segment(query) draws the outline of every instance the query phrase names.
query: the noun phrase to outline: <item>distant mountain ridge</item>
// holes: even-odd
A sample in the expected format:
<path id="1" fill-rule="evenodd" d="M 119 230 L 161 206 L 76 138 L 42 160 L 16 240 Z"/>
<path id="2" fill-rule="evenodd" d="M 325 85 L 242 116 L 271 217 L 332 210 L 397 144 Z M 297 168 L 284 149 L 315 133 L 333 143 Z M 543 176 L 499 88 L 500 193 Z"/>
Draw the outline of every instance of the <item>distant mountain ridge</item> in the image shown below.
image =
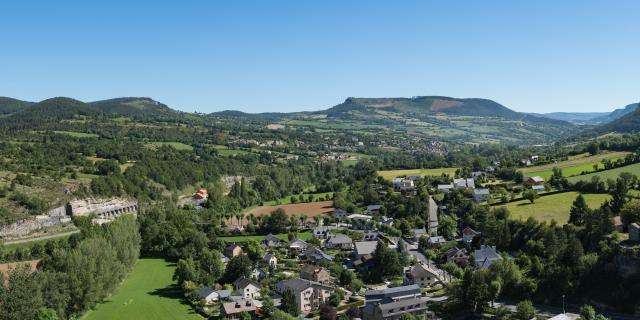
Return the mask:
<path id="1" fill-rule="evenodd" d="M 638 103 L 633 103 L 621 108 L 616 109 L 611 112 L 557 112 L 541 114 L 536 114 L 536 115 L 552 119 L 567 121 L 576 124 L 589 124 L 594 125 L 601 124 L 605 124 L 620 118 L 634 111 L 638 108 Z"/>
<path id="2" fill-rule="evenodd" d="M 600 126 L 596 128 L 597 132 L 605 133 L 606 132 L 614 132 L 625 133 L 640 132 L 640 108 L 637 108 L 638 104 L 634 104 L 636 105 L 634 111 L 625 114 L 619 118 L 606 124 Z"/>

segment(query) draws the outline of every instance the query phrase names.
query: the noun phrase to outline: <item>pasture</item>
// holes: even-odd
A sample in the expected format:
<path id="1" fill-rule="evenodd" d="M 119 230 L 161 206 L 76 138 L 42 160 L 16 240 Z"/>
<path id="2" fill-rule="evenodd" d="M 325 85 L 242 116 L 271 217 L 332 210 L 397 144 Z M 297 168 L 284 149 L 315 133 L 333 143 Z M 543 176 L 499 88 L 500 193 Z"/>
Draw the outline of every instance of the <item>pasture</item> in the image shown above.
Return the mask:
<path id="1" fill-rule="evenodd" d="M 147 147 L 151 149 L 155 149 L 164 145 L 170 146 L 180 151 L 192 151 L 193 147 L 189 145 L 179 142 L 151 142 L 146 144 Z"/>
<path id="2" fill-rule="evenodd" d="M 531 217 L 542 222 L 550 222 L 554 220 L 561 225 L 568 223 L 569 217 L 569 211 L 573 202 L 579 193 L 577 192 L 564 192 L 540 197 L 532 204 L 527 200 L 523 200 L 512 202 L 502 206 L 506 206 L 509 210 L 511 214 L 511 218 L 515 220 L 525 220 Z M 587 203 L 590 208 L 597 208 L 611 197 L 606 194 L 583 194 Z"/>
<path id="3" fill-rule="evenodd" d="M 265 238 L 265 235 L 240 235 L 236 236 L 228 236 L 218 237 L 218 239 L 222 240 L 228 243 L 240 243 L 248 241 L 255 241 L 259 242 Z M 297 233 L 297 238 L 306 241 L 311 239 L 312 235 L 310 231 L 306 231 Z M 282 233 L 280 234 L 275 234 L 274 236 L 284 241 L 288 241 L 288 233 Z"/>
<path id="4" fill-rule="evenodd" d="M 640 177 L 640 163 L 636 163 L 631 165 L 630 165 L 602 171 L 568 178 L 569 182 L 574 183 L 581 180 L 586 181 L 591 181 L 593 176 L 599 176 L 602 180 L 606 180 L 610 178 L 615 180 L 621 173 L 626 172 L 634 174 Z"/>
<path id="5" fill-rule="evenodd" d="M 77 138 L 98 138 L 99 136 L 100 135 L 89 133 L 78 132 L 70 131 L 54 131 L 54 133 L 59 134 L 66 135 Z"/>
<path id="6" fill-rule="evenodd" d="M 457 168 L 437 168 L 435 169 L 410 169 L 390 170 L 386 170 L 378 171 L 377 174 L 387 180 L 390 180 L 396 177 L 403 176 L 411 175 L 430 176 L 439 176 L 443 174 L 443 173 L 453 177 Z"/>
<path id="7" fill-rule="evenodd" d="M 316 200 L 321 198 L 326 199 L 332 199 L 335 193 L 331 192 L 325 192 L 323 193 L 304 193 L 300 195 L 294 195 L 296 198 L 301 199 L 301 197 L 305 199 L 306 200 L 309 196 L 313 196 L 313 199 Z M 265 202 L 264 205 L 269 206 L 284 204 L 291 204 L 291 196 L 287 196 L 289 197 L 284 197 L 279 199 Z"/>
<path id="8" fill-rule="evenodd" d="M 190 306 L 182 302 L 182 292 L 172 279 L 175 265 L 162 259 L 139 259 L 133 270 L 111 297 L 107 298 L 105 302 L 100 304 L 93 310 L 88 311 L 82 318 L 83 320 L 134 319 L 170 320 L 177 319 L 205 319 L 193 311 Z"/>
<path id="9" fill-rule="evenodd" d="M 624 158 L 629 152 L 608 152 L 591 156 L 588 154 L 582 154 L 570 157 L 568 160 L 559 162 L 525 168 L 521 169 L 525 177 L 540 176 L 546 180 L 547 180 L 551 177 L 553 168 L 556 167 L 562 169 L 564 177 L 579 175 L 583 172 L 590 172 L 594 171 L 594 165 L 597 164 L 599 169 L 603 169 L 604 165 L 600 161 L 607 159 L 613 161 Z"/>

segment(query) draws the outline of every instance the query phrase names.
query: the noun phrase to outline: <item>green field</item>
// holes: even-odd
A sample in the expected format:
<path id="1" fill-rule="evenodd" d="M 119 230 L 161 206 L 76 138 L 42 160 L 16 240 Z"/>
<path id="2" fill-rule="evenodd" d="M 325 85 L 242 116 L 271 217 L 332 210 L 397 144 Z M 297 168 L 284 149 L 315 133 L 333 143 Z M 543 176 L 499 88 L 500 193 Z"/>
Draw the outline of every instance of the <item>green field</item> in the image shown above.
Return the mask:
<path id="1" fill-rule="evenodd" d="M 193 147 L 189 145 L 179 142 L 151 142 L 146 145 L 152 148 L 156 148 L 164 145 L 171 146 L 177 150 L 186 151 L 192 151 Z"/>
<path id="2" fill-rule="evenodd" d="M 589 174 L 572 177 L 568 178 L 570 182 L 574 183 L 581 180 L 586 181 L 590 181 L 593 176 L 599 176 L 602 180 L 606 180 L 610 178 L 615 180 L 621 173 L 626 172 L 634 174 L 640 176 L 640 163 L 630 165 L 621 167 L 602 171 Z"/>
<path id="3" fill-rule="evenodd" d="M 390 180 L 396 177 L 409 175 L 432 176 L 438 176 L 444 173 L 450 176 L 454 176 L 457 168 L 438 168 L 436 169 L 418 169 L 388 170 L 378 171 L 377 174 L 387 180 Z"/>
<path id="4" fill-rule="evenodd" d="M 205 319 L 193 311 L 189 305 L 182 303 L 181 298 L 182 294 L 180 289 L 173 283 L 172 276 L 175 268 L 174 264 L 169 263 L 162 259 L 140 259 L 130 274 L 112 296 L 81 318 L 85 320 L 130 319 L 150 319 L 154 320 L 185 319 Z"/>
<path id="5" fill-rule="evenodd" d="M 560 224 L 566 224 L 569 219 L 569 211 L 573 202 L 579 193 L 577 192 L 565 192 L 541 197 L 532 204 L 527 200 L 522 200 L 509 203 L 505 205 L 509 210 L 512 219 L 521 220 L 525 220 L 532 217 L 539 221 L 544 221 L 549 222 L 553 219 Z M 604 201 L 608 200 L 610 196 L 606 194 L 583 194 L 590 208 L 598 208 Z"/>
<path id="6" fill-rule="evenodd" d="M 284 197 L 277 200 L 273 200 L 264 202 L 264 205 L 272 206 L 275 205 L 290 204 L 291 202 L 291 196 L 287 196 L 289 197 Z M 333 198 L 333 192 L 326 192 L 324 193 L 303 193 L 302 196 L 304 197 L 305 201 L 309 195 L 313 195 L 314 196 L 314 200 L 316 200 L 320 198 L 329 198 L 329 199 Z M 300 195 L 294 195 L 299 199 L 300 199 Z"/>
<path id="7" fill-rule="evenodd" d="M 78 132 L 68 131 L 54 131 L 54 133 L 66 135 L 73 137 L 80 138 L 97 138 L 100 136 L 96 134 Z"/>
<path id="8" fill-rule="evenodd" d="M 219 237 L 218 239 L 222 240 L 226 242 L 239 243 L 249 241 L 257 241 L 259 242 L 265 238 L 265 235 L 241 235 L 237 236 L 229 236 Z M 306 231 L 304 232 L 300 232 L 296 235 L 299 239 L 307 241 L 307 240 L 311 239 L 312 235 L 310 231 Z M 283 240 L 288 241 L 288 234 L 284 233 L 280 234 L 275 234 L 276 237 Z"/>
<path id="9" fill-rule="evenodd" d="M 614 161 L 624 158 L 629 152 L 609 152 L 592 156 L 585 154 L 569 157 L 569 159 L 561 162 L 526 168 L 521 170 L 525 177 L 540 176 L 546 180 L 547 180 L 551 177 L 553 168 L 556 167 L 563 170 L 563 176 L 568 177 L 578 175 L 584 172 L 590 172 L 594 171 L 593 164 L 597 164 L 600 169 L 605 168 L 601 161 L 607 159 Z"/>

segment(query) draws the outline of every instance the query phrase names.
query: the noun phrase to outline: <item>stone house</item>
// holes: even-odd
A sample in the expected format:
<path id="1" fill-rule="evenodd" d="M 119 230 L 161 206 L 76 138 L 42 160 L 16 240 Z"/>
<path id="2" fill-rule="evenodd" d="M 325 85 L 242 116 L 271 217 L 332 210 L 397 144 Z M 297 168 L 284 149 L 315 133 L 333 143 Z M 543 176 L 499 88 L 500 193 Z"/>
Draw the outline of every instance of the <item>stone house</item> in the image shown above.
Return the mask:
<path id="1" fill-rule="evenodd" d="M 244 277 L 241 277 L 234 282 L 234 289 L 239 292 L 244 299 L 260 299 L 260 288 L 258 284 L 252 280 Z"/>
<path id="2" fill-rule="evenodd" d="M 306 264 L 301 267 L 300 278 L 311 281 L 317 282 L 325 285 L 331 283 L 332 279 L 331 275 L 325 268 L 308 264 Z"/>

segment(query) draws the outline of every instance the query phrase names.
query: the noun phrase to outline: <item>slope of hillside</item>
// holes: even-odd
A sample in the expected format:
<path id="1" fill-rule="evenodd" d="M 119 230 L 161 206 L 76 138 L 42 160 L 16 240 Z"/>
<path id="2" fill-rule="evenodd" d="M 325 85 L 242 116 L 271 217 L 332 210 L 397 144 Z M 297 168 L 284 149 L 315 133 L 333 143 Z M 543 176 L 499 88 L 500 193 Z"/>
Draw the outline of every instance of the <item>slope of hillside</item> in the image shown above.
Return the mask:
<path id="1" fill-rule="evenodd" d="M 600 126 L 596 128 L 596 132 L 617 132 L 621 133 L 640 132 L 640 108 L 636 108 L 634 111 L 625 115 L 620 118 L 606 124 Z"/>
<path id="2" fill-rule="evenodd" d="M 486 99 L 462 99 L 438 96 L 423 96 L 410 98 L 348 98 L 342 103 L 328 109 L 309 113 L 292 113 L 281 123 L 293 126 L 307 126 L 321 128 L 344 128 L 352 130 L 378 130 L 382 128 L 405 132 L 412 135 L 474 143 L 493 142 L 533 143 L 537 144 L 550 142 L 572 130 L 576 127 L 565 121 L 549 119 L 533 115 L 516 112 L 494 101 Z"/>
<path id="3" fill-rule="evenodd" d="M 0 97 L 0 114 L 7 114 L 14 113 L 21 110 L 26 108 L 34 104 L 34 103 L 7 97 Z"/>
<path id="4" fill-rule="evenodd" d="M 124 97 L 126 98 L 118 98 L 92 102 L 87 104 L 107 113 L 126 116 L 137 115 L 161 115 L 173 113 L 175 111 L 166 105 L 152 99 L 148 98 Z"/>
<path id="5" fill-rule="evenodd" d="M 628 105 L 623 108 L 616 109 L 610 113 L 606 115 L 592 119 L 593 124 L 594 123 L 608 123 L 615 120 L 619 119 L 628 114 L 634 112 L 637 108 L 638 110 L 639 103 L 634 103 Z"/>

